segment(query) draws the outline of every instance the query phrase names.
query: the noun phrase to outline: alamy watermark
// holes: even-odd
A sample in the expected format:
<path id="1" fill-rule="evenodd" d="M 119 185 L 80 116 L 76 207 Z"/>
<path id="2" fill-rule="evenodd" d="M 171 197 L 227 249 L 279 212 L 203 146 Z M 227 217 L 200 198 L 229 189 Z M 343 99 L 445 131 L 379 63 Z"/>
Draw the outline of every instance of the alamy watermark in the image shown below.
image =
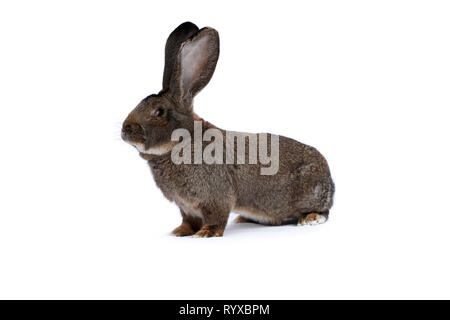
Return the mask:
<path id="1" fill-rule="evenodd" d="M 277 173 L 279 168 L 279 136 L 270 134 L 270 152 L 268 152 L 268 134 L 264 133 L 256 134 L 234 132 L 232 131 L 224 131 L 214 128 L 210 128 L 203 132 L 201 121 L 194 121 L 194 137 L 192 138 L 190 132 L 186 129 L 181 128 L 177 129 L 172 132 L 171 140 L 179 142 L 172 148 L 171 157 L 174 164 L 223 164 L 225 160 L 225 164 L 245 164 L 247 159 L 249 164 L 261 164 L 260 171 L 260 175 L 273 175 Z M 204 148 L 203 147 L 203 142 L 210 142 Z M 193 141 L 193 151 L 192 148 L 192 139 Z"/>

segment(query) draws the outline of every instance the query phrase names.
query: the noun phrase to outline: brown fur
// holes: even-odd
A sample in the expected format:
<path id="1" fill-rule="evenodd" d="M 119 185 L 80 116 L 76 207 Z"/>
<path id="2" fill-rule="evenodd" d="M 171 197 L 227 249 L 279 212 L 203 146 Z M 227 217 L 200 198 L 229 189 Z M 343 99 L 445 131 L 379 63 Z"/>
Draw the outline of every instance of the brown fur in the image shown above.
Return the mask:
<path id="1" fill-rule="evenodd" d="M 285 137 L 279 136 L 279 171 L 274 175 L 260 175 L 261 164 L 175 164 L 171 161 L 170 148 L 172 130 L 185 127 L 193 136 L 194 120 L 202 120 L 203 131 L 216 127 L 198 117 L 192 110 L 193 97 L 208 83 L 213 74 L 219 53 L 219 40 L 217 32 L 209 27 L 199 30 L 192 23 L 183 23 L 171 35 L 166 46 L 166 64 L 162 91 L 158 94 L 147 97 L 133 110 L 124 122 L 122 134 L 124 140 L 134 145 L 141 144 L 145 146 L 145 150 L 168 150 L 163 154 L 139 154 L 148 161 L 156 183 L 166 198 L 176 203 L 181 208 L 183 223 L 172 232 L 178 236 L 195 235 L 199 237 L 222 236 L 230 213 L 233 209 L 248 211 L 251 215 L 247 220 L 276 225 L 308 218 L 308 213 L 315 213 L 327 216 L 333 202 L 334 186 L 326 160 L 316 149 Z M 194 72 L 198 76 L 187 80 L 181 59 L 184 48 L 190 45 L 192 48 L 198 41 L 207 39 L 208 46 L 199 55 L 205 57 Z M 164 110 L 161 116 L 154 116 L 158 108 Z M 169 46 L 169 52 L 178 51 L 177 55 L 167 55 Z M 226 131 L 219 128 L 225 136 Z M 177 51 L 173 46 L 179 46 Z M 248 153 L 248 138 L 246 150 Z"/>

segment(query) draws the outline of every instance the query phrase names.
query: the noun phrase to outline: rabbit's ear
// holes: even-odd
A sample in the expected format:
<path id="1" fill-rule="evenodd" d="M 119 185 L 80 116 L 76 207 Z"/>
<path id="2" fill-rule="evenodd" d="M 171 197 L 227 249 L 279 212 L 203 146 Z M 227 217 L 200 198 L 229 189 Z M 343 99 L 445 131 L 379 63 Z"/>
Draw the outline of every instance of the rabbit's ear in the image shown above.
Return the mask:
<path id="1" fill-rule="evenodd" d="M 174 73 L 175 66 L 180 48 L 183 43 L 184 42 L 198 32 L 199 28 L 194 24 L 190 22 L 185 22 L 177 27 L 170 35 L 167 40 L 165 48 L 165 64 L 163 78 L 163 89 L 166 89 L 170 86 L 171 78 Z"/>
<path id="2" fill-rule="evenodd" d="M 179 52 L 175 73 L 170 86 L 170 89 L 174 95 L 182 104 L 185 109 L 190 109 L 194 96 L 206 86 L 212 77 L 219 57 L 219 36 L 217 31 L 211 28 L 203 28 L 194 36 L 183 43 Z"/>

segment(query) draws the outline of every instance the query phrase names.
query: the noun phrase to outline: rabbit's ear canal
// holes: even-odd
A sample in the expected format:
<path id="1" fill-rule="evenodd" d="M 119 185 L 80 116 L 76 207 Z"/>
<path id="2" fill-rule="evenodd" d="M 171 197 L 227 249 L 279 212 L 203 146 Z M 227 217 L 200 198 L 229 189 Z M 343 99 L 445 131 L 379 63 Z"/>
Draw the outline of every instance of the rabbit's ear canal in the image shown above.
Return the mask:
<path id="1" fill-rule="evenodd" d="M 214 72 L 219 55 L 219 36 L 216 30 L 209 28 L 202 28 L 193 38 L 186 41 L 181 47 L 178 59 L 178 70 L 176 80 L 172 85 L 177 86 L 178 92 L 182 101 L 188 102 L 200 91 L 208 84 Z"/>
<path id="2" fill-rule="evenodd" d="M 181 45 L 188 39 L 198 32 L 199 28 L 194 24 L 190 22 L 185 22 L 176 28 L 170 35 L 167 40 L 165 48 L 165 64 L 163 78 L 163 89 L 167 89 L 171 83 L 171 79 L 174 73 L 176 62 L 177 64 L 177 58 Z"/>

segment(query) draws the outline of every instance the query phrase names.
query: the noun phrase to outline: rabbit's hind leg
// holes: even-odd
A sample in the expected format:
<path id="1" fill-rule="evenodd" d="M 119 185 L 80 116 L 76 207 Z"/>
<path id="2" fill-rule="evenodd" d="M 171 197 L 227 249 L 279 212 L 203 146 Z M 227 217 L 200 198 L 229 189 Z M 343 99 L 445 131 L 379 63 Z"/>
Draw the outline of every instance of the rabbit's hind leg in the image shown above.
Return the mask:
<path id="1" fill-rule="evenodd" d="M 257 223 L 256 221 L 252 220 L 249 219 L 242 216 L 243 215 L 238 215 L 233 221 L 234 224 L 245 223 Z"/>
<path id="2" fill-rule="evenodd" d="M 267 214 L 260 211 L 254 209 L 248 208 L 239 207 L 232 210 L 240 215 L 232 223 L 252 223 L 270 226 L 275 225 L 275 226 L 283 224 L 283 219 L 271 216 Z"/>
<path id="3" fill-rule="evenodd" d="M 264 225 L 269 226 L 277 226 L 284 225 L 297 224 L 298 220 L 297 218 L 288 218 L 281 220 L 274 220 L 276 219 L 270 220 L 263 220 L 265 221 L 254 220 L 247 218 L 241 215 L 240 215 L 232 221 L 234 224 L 245 223 L 251 223 Z"/>
<path id="4" fill-rule="evenodd" d="M 303 226 L 311 226 L 325 223 L 328 219 L 328 212 L 325 212 L 319 213 L 314 212 L 312 213 L 303 214 L 298 220 L 298 225 Z"/>

